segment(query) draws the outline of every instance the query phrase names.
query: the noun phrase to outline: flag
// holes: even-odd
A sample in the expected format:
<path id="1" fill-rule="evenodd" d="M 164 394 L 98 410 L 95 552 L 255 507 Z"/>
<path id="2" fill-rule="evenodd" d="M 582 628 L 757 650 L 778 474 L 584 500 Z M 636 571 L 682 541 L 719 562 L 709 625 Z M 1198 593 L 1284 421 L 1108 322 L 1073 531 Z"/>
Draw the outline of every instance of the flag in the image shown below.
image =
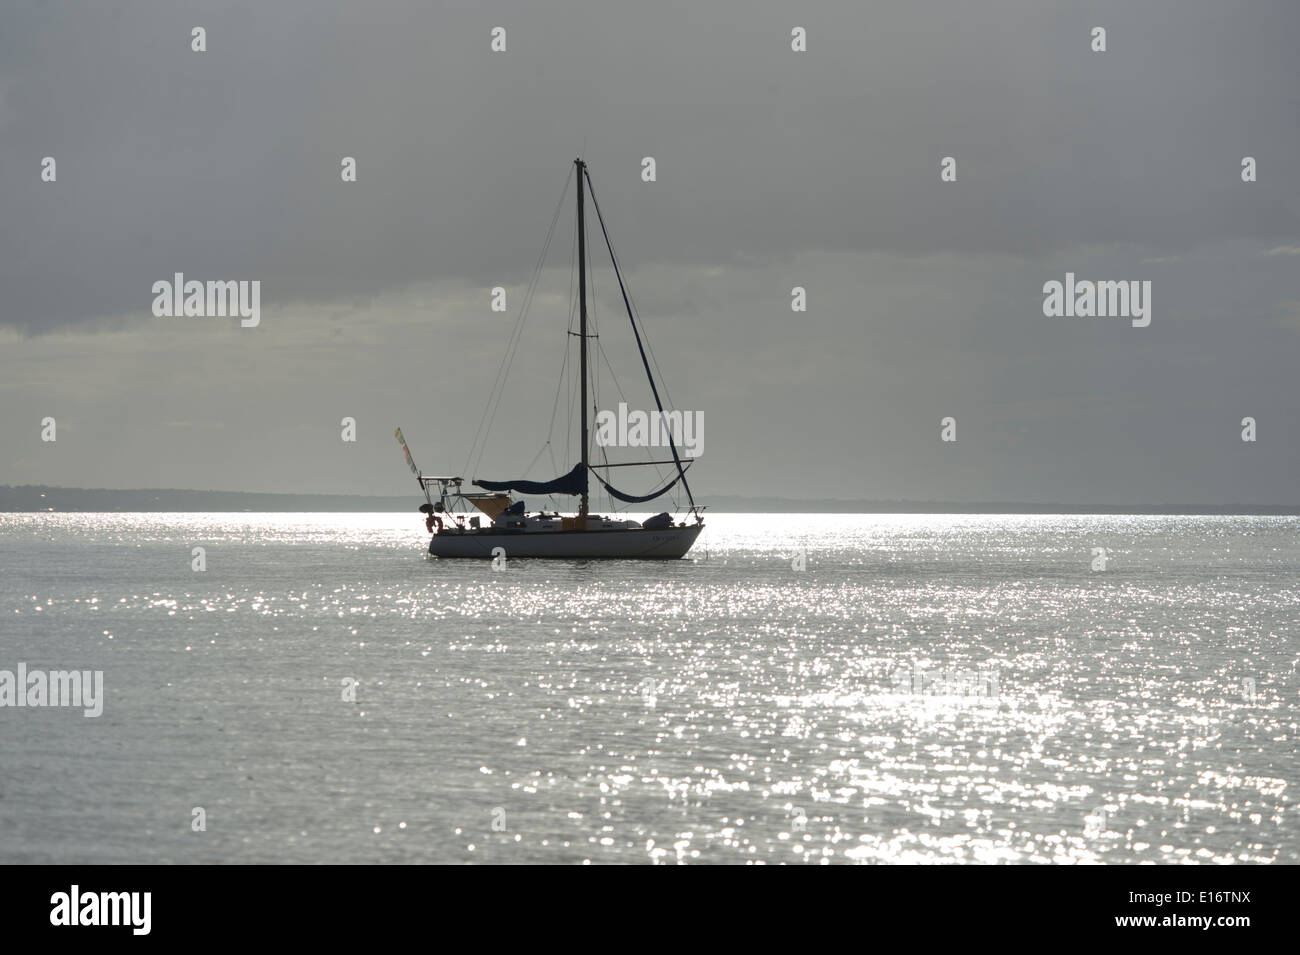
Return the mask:
<path id="1" fill-rule="evenodd" d="M 401 445 L 403 450 L 406 461 L 412 473 L 418 477 L 419 472 L 412 458 L 411 454 L 403 436 L 399 426 L 394 433 L 395 437 Z"/>

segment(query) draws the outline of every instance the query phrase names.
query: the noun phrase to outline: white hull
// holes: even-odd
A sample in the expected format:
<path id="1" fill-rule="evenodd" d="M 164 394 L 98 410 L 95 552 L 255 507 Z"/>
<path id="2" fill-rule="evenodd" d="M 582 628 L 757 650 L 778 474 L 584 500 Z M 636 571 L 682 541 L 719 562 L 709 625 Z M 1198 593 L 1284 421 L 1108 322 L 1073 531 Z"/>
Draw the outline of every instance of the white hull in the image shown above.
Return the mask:
<path id="1" fill-rule="evenodd" d="M 440 557 L 492 559 L 494 548 L 501 548 L 507 560 L 517 558 L 603 559 L 678 559 L 683 557 L 694 543 L 704 525 L 655 529 L 640 528 L 596 531 L 568 531 L 512 533 L 487 529 L 462 533 L 444 531 L 434 535 L 430 542 L 429 554 Z"/>

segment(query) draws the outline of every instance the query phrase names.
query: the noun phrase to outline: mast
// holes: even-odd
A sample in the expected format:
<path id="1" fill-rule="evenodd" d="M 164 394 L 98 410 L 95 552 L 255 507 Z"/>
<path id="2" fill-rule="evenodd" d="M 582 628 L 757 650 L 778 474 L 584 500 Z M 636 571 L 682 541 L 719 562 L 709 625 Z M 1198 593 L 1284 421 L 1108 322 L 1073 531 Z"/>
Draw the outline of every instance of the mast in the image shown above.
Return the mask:
<path id="1" fill-rule="evenodd" d="M 584 475 L 589 467 L 589 441 L 587 395 L 587 340 L 586 263 L 586 253 L 584 215 L 584 181 L 585 163 L 579 158 L 575 158 L 577 177 L 577 223 L 580 313 L 581 420 L 581 463 Z M 583 490 L 579 504 L 580 529 L 585 529 L 585 519 L 589 512 L 589 499 L 587 490 Z"/>

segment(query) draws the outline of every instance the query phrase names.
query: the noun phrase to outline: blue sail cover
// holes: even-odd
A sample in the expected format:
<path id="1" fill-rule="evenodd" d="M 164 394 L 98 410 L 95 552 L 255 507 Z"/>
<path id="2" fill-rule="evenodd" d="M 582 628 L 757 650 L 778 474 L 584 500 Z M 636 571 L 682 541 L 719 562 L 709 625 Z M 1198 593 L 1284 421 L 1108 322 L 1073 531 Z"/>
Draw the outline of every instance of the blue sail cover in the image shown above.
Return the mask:
<path id="1" fill-rule="evenodd" d="M 514 491 L 525 494 L 549 495 L 553 494 L 579 495 L 588 491 L 587 469 L 579 463 L 568 473 L 548 482 L 542 482 L 525 480 L 497 481 L 475 480 L 475 485 L 488 491 Z"/>

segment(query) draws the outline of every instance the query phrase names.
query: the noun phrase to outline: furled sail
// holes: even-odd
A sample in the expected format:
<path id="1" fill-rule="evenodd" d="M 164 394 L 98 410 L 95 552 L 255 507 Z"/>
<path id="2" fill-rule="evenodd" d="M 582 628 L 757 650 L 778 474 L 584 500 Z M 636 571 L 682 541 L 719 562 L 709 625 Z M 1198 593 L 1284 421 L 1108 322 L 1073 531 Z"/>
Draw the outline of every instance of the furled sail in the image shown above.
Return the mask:
<path id="1" fill-rule="evenodd" d="M 684 478 L 685 467 L 689 467 L 689 461 L 671 481 L 658 490 L 646 495 L 640 496 L 631 495 L 620 491 L 614 488 L 597 474 L 596 479 L 613 498 L 629 503 L 640 503 L 652 500 L 666 493 Z"/>
<path id="2" fill-rule="evenodd" d="M 500 481 L 474 480 L 475 485 L 489 491 L 514 491 L 525 494 L 539 494 L 543 495 L 554 494 L 579 495 L 586 493 L 588 489 L 587 467 L 579 464 L 566 474 L 546 482 L 523 480 Z"/>

